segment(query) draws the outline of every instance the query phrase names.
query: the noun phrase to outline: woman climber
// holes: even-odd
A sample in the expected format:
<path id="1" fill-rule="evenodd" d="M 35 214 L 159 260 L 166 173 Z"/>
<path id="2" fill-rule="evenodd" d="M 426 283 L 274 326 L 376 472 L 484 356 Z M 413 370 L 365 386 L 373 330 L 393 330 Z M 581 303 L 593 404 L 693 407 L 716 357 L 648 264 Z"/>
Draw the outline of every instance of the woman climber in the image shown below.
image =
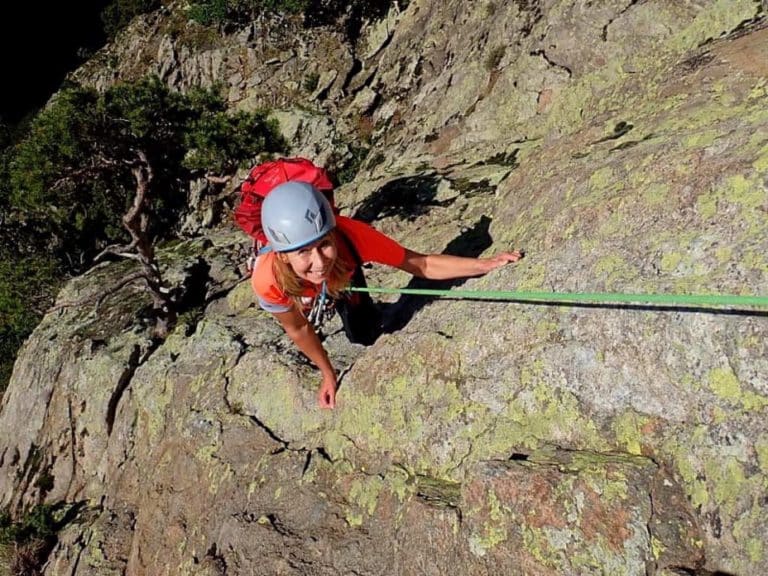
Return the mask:
<path id="1" fill-rule="evenodd" d="M 326 197 L 309 183 L 290 181 L 275 187 L 263 201 L 261 223 L 269 242 L 266 253 L 260 255 L 253 269 L 252 285 L 261 307 L 274 315 L 294 343 L 321 371 L 322 380 L 318 394 L 320 407 L 334 409 L 337 384 L 337 375 L 310 320 L 324 316 L 328 303 L 332 302 L 342 318 L 347 336 L 353 342 L 369 345 L 380 335 L 380 316 L 367 293 L 344 291 L 349 284 L 364 286 L 361 264 L 371 262 L 389 265 L 421 278 L 443 280 L 483 275 L 508 263 L 518 261 L 522 256 L 520 251 L 505 252 L 489 258 L 474 258 L 440 254 L 422 254 L 408 249 L 363 222 L 334 214 Z"/>

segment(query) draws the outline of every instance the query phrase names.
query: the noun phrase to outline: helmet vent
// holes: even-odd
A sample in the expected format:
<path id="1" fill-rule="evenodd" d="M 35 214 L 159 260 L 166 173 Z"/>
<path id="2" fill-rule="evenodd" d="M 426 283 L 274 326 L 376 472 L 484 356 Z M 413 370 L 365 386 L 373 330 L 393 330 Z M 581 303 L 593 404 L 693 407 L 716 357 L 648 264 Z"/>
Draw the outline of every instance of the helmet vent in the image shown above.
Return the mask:
<path id="1" fill-rule="evenodd" d="M 290 244 L 291 242 L 287 235 L 282 232 L 270 227 L 269 230 L 271 234 L 273 241 L 276 240 L 281 243 L 286 244 Z"/>

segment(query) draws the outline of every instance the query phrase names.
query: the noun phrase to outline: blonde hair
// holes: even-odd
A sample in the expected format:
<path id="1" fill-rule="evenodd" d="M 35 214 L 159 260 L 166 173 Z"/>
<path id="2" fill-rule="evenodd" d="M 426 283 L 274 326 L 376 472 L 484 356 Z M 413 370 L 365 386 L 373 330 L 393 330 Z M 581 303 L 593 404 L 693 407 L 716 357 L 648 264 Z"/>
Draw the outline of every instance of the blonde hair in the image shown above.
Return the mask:
<path id="1" fill-rule="evenodd" d="M 303 294 L 305 284 L 296 274 L 288 262 L 284 261 L 278 252 L 273 261 L 273 272 L 278 285 L 282 291 L 294 300 L 300 310 L 303 306 L 300 300 Z M 336 250 L 337 255 L 329 273 L 326 283 L 328 292 L 331 297 L 338 298 L 349 283 L 352 268 L 341 256 L 336 231 L 332 230 L 327 236 Z"/>

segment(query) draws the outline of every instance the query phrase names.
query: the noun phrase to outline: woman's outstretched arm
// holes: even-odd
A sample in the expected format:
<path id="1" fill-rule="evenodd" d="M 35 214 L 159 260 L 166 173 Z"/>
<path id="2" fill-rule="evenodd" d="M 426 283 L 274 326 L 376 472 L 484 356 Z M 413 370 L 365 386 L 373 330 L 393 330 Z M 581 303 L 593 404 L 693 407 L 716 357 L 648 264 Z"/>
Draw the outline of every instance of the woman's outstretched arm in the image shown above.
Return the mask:
<path id="1" fill-rule="evenodd" d="M 524 255 L 519 251 L 514 251 L 501 253 L 489 258 L 476 258 L 456 256 L 444 254 L 423 254 L 406 249 L 404 261 L 399 268 L 421 278 L 440 280 L 479 276 L 483 275 L 506 264 L 518 261 Z"/>
<path id="2" fill-rule="evenodd" d="M 287 334 L 299 349 L 303 353 L 317 366 L 322 375 L 322 380 L 318 395 L 319 404 L 323 408 L 334 408 L 337 383 L 336 373 L 321 342 L 315 331 L 301 312 L 294 307 L 285 312 L 273 313 L 284 329 Z"/>

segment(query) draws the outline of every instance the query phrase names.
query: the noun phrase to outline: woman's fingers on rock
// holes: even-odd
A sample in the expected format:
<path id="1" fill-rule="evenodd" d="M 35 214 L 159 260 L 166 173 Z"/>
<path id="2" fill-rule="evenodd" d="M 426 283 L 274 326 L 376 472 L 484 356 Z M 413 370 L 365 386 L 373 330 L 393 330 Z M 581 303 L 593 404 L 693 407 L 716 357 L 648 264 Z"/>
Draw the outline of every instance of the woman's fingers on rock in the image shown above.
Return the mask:
<path id="1" fill-rule="evenodd" d="M 500 257 L 503 261 L 508 262 L 515 262 L 521 259 L 523 256 L 522 252 L 518 251 L 511 251 L 513 252 L 508 252 L 501 255 Z"/>

